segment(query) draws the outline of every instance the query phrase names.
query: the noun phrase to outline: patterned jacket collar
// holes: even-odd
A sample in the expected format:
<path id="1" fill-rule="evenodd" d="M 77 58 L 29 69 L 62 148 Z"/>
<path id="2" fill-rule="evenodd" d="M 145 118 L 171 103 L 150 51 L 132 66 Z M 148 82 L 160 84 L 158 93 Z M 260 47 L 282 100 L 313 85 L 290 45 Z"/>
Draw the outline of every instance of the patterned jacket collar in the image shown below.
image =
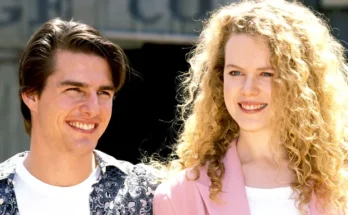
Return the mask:
<path id="1" fill-rule="evenodd" d="M 13 156 L 7 160 L 0 164 L 0 181 L 8 179 L 13 180 L 14 175 L 16 170 L 17 163 L 24 159 L 27 155 L 29 153 L 27 150 L 26 152 L 22 152 L 17 154 Z"/>
<path id="2" fill-rule="evenodd" d="M 94 150 L 96 157 L 98 165 L 100 168 L 102 172 L 104 175 L 106 171 L 106 167 L 111 166 L 116 167 L 120 170 L 126 174 L 128 168 L 131 168 L 132 164 L 129 163 L 124 161 L 118 160 L 117 160 L 111 156 L 104 153 L 98 150 Z M 14 175 L 16 170 L 17 163 L 23 161 L 25 157 L 29 154 L 29 150 L 24 152 L 18 153 L 2 163 L 0 163 L 0 181 L 7 179 L 13 180 Z"/>
<path id="3" fill-rule="evenodd" d="M 95 150 L 97 162 L 101 170 L 101 174 L 98 179 L 98 182 L 92 186 L 93 188 L 90 194 L 89 201 L 91 214 L 105 215 L 125 215 L 152 214 L 152 204 L 154 192 L 158 185 L 157 172 L 147 166 L 140 164 L 134 165 L 126 161 L 118 160 L 102 152 Z M 13 214 L 19 215 L 19 211 L 16 198 L 13 184 L 13 180 L 15 175 L 17 163 L 23 161 L 29 152 L 22 152 L 12 157 L 0 164 L 0 215 Z"/>

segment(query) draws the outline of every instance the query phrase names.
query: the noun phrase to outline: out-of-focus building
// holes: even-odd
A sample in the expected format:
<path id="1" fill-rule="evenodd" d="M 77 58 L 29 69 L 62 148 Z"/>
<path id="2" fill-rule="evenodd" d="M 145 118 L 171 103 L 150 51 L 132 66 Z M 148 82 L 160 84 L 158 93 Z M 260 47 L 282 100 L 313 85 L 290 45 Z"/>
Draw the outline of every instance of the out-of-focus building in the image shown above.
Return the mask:
<path id="1" fill-rule="evenodd" d="M 166 66 L 175 68 L 175 65 L 185 65 L 184 61 L 187 50 L 183 52 L 177 51 L 174 47 L 189 47 L 196 38 L 201 28 L 201 22 L 207 15 L 208 11 L 212 11 L 219 6 L 232 2 L 234 0 L 1 0 L 0 5 L 0 118 L 0 162 L 14 154 L 29 148 L 29 139 L 24 130 L 22 117 L 19 108 L 17 74 L 19 55 L 32 33 L 43 23 L 52 17 L 60 17 L 64 19 L 72 19 L 84 22 L 93 26 L 99 30 L 107 37 L 120 45 L 129 55 L 133 67 L 139 68 L 147 62 L 154 65 L 146 70 L 153 68 L 160 74 L 170 69 L 162 66 L 156 66 L 163 55 L 170 59 L 171 65 Z M 303 2 L 315 10 L 325 14 L 330 20 L 336 36 L 343 41 L 348 41 L 348 30 L 346 26 L 348 19 L 348 0 L 304 0 Z M 145 44 L 153 44 L 149 57 L 132 50 L 142 50 Z M 133 135 L 137 135 L 137 130 L 143 130 L 139 127 L 134 127 L 136 123 L 132 122 L 126 128 L 132 130 Z M 156 92 L 161 90 L 160 86 L 149 88 L 149 93 L 157 96 Z M 149 122 L 142 122 L 149 127 L 157 127 L 161 125 Z M 147 139 L 150 145 L 156 138 L 150 139 L 146 135 L 140 139 Z M 139 109 L 144 109 L 145 104 L 149 110 L 154 108 L 143 103 Z M 170 77 L 174 83 L 176 73 L 172 73 Z M 181 54 L 180 58 L 171 57 L 172 54 Z M 163 116 L 154 116 L 160 122 Z M 134 103 L 127 103 L 130 107 L 138 105 Z M 123 115 L 122 111 L 116 110 L 116 114 Z M 173 97 L 171 101 L 175 100 L 175 94 L 169 94 Z M 139 115 L 147 114 L 138 110 Z M 167 48 L 161 50 L 160 44 Z M 136 90 L 127 89 L 135 94 Z M 146 120 L 146 118 L 141 118 L 139 122 Z M 111 150 L 111 146 L 104 149 Z M 156 73 L 157 78 L 162 77 Z M 128 98 L 123 98 L 126 103 Z M 113 120 L 118 120 L 113 115 Z M 118 128 L 114 122 L 114 128 Z M 123 122 L 123 128 L 127 124 Z M 152 135 L 150 130 L 148 136 Z M 157 83 L 155 80 L 150 83 Z M 170 108 L 169 112 L 174 112 Z M 135 143 L 134 147 L 138 150 Z"/>

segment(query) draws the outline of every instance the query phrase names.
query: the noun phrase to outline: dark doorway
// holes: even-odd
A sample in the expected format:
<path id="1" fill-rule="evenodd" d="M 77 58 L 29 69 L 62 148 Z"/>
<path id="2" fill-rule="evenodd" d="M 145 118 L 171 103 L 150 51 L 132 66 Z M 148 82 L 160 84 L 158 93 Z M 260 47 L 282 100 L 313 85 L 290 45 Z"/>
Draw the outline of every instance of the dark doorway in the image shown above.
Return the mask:
<path id="1" fill-rule="evenodd" d="M 170 151 L 167 147 L 172 145 L 175 141 L 176 133 L 173 127 L 177 102 L 176 98 L 177 84 L 176 78 L 179 74 L 188 70 L 188 65 L 186 59 L 186 55 L 190 50 L 191 46 L 177 45 L 168 45 L 146 44 L 140 49 L 132 50 L 125 50 L 130 62 L 131 66 L 140 76 L 131 75 L 128 79 L 126 84 L 114 101 L 113 113 L 111 121 L 106 131 L 98 143 L 97 149 L 109 154 L 118 159 L 138 163 L 144 153 L 150 155 L 163 148 L 159 153 L 162 156 L 167 156 Z"/>

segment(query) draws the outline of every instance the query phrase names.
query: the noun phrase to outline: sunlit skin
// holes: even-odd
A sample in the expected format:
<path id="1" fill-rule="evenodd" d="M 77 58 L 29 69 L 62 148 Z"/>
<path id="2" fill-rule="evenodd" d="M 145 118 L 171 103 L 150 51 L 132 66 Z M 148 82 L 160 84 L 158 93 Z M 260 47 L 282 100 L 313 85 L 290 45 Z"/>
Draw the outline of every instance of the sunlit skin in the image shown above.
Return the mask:
<path id="1" fill-rule="evenodd" d="M 270 51 L 267 43 L 259 37 L 246 34 L 237 34 L 230 37 L 226 45 L 225 50 L 224 85 L 224 97 L 226 106 L 230 114 L 240 127 L 240 134 L 237 147 L 241 161 L 246 185 L 254 187 L 266 188 L 284 186 L 289 186 L 293 178 L 293 174 L 287 167 L 288 162 L 285 155 L 284 150 L 275 155 L 270 146 L 272 133 L 271 129 L 272 107 L 272 83 L 276 72 L 272 67 L 270 63 Z M 281 172 L 278 168 L 274 161 L 280 159 Z"/>
<path id="2" fill-rule="evenodd" d="M 270 53 L 268 47 L 261 40 L 247 35 L 242 34 L 232 36 L 226 44 L 224 79 L 224 96 L 226 105 L 229 112 L 234 119 L 238 124 L 242 132 L 249 132 L 267 129 L 269 126 L 271 115 L 271 102 L 272 80 L 275 72 L 272 68 L 269 61 Z"/>
<path id="3" fill-rule="evenodd" d="M 93 153 L 99 139 L 106 129 L 111 117 L 114 92 L 114 88 L 112 80 L 111 71 L 106 60 L 96 55 L 86 54 L 59 50 L 55 55 L 54 73 L 48 77 L 45 87 L 40 97 L 37 94 L 31 95 L 22 94 L 23 99 L 31 111 L 32 119 L 32 123 L 31 144 L 30 153 L 25 162 L 27 169 L 35 176 L 47 183 L 63 185 L 63 186 L 72 185 L 82 181 L 90 174 L 95 165 Z M 46 172 L 41 172 L 43 168 Z M 48 174 L 51 170 L 52 174 Z"/>

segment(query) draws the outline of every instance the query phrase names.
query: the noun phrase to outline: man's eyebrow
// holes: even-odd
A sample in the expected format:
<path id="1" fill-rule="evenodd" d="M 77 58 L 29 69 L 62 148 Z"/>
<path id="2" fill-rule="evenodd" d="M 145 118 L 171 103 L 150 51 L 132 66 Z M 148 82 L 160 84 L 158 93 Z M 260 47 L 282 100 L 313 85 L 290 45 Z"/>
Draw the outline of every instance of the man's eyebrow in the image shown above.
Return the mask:
<path id="1" fill-rule="evenodd" d="M 72 86 L 84 88 L 88 87 L 88 84 L 81 82 L 68 80 L 64 80 L 66 81 L 63 81 L 59 83 L 59 87 L 70 86 Z"/>
<path id="2" fill-rule="evenodd" d="M 61 87 L 68 86 L 72 86 L 76 87 L 85 88 L 89 87 L 89 85 L 85 83 L 76 81 L 66 80 L 61 82 L 60 82 L 59 86 Z M 98 90 L 115 91 L 116 91 L 116 88 L 114 86 L 110 85 L 103 85 L 98 88 Z"/>
<path id="3" fill-rule="evenodd" d="M 99 90 L 111 91 L 115 92 L 116 90 L 117 89 L 113 86 L 101 86 L 100 85 Z"/>

